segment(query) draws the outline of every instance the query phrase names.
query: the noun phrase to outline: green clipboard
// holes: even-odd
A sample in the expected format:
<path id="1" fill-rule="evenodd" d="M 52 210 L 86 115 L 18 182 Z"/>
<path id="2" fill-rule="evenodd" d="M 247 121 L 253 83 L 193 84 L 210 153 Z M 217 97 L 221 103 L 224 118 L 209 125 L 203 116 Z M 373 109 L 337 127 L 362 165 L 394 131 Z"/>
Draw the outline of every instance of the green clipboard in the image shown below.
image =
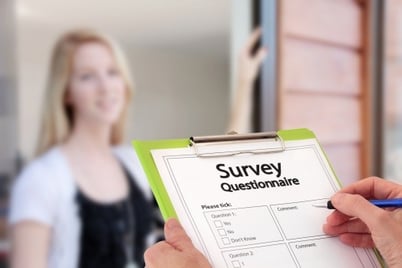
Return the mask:
<path id="1" fill-rule="evenodd" d="M 188 138 L 186 139 L 154 140 L 134 140 L 132 143 L 136 151 L 140 161 L 143 167 L 156 200 L 163 216 L 165 220 L 169 218 L 177 218 L 174 208 L 165 188 L 151 154 L 151 150 L 157 149 L 161 149 L 184 148 L 192 145 L 192 138 Z M 316 139 L 316 137 L 311 130 L 304 128 L 299 129 L 281 130 L 275 133 L 281 140 L 286 141 L 308 139 Z M 257 136 L 261 133 L 251 134 L 241 135 L 233 134 L 217 136 L 206 136 L 206 138 L 212 137 L 212 139 L 221 139 L 230 138 L 232 141 L 240 138 L 245 140 L 249 138 L 253 138 L 253 134 Z M 337 179 L 340 187 L 341 183 L 337 177 Z"/>
<path id="2" fill-rule="evenodd" d="M 177 218 L 176 213 L 156 166 L 151 153 L 152 150 L 163 149 L 184 148 L 193 145 L 194 139 L 190 137 L 191 138 L 159 140 L 134 140 L 132 143 L 149 182 L 151 188 L 159 207 L 163 217 L 165 220 L 169 218 Z M 311 130 L 304 128 L 299 129 L 281 130 L 274 133 L 280 140 L 285 141 L 311 139 L 315 139 L 318 143 L 318 141 L 315 135 Z M 236 139 L 246 140 L 249 138 L 253 138 L 253 135 L 260 136 L 265 133 L 253 133 L 244 135 L 232 134 L 217 136 L 206 136 L 205 139 L 217 139 L 218 141 L 227 139 L 232 140 L 238 140 Z M 383 268 L 386 267 L 382 258 L 378 251 L 375 248 L 375 253 Z M 334 174 L 336 174 L 325 153 L 321 148 L 322 152 L 327 159 L 327 161 Z M 335 175 L 336 180 L 340 187 L 342 186 L 339 178 Z M 272 135 L 272 132 L 267 134 Z"/>

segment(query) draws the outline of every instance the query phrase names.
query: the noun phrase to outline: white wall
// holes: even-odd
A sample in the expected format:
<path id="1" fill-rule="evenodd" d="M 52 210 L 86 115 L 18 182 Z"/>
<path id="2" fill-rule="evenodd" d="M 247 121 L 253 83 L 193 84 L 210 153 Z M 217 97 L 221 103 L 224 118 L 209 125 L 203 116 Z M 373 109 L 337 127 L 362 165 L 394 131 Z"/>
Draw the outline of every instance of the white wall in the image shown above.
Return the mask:
<path id="1" fill-rule="evenodd" d="M 252 1 L 236 0 L 232 0 L 231 23 L 230 53 L 231 61 L 231 80 L 230 85 L 232 92 L 235 90 L 237 81 L 236 80 L 237 66 L 238 56 L 252 30 Z"/>
<path id="2" fill-rule="evenodd" d="M 50 55 L 49 53 L 55 36 L 41 36 L 40 34 L 36 40 L 30 33 L 23 28 L 17 27 L 17 63 L 18 85 L 18 125 L 19 141 L 18 145 L 20 154 L 23 159 L 27 159 L 31 157 L 36 147 L 38 137 L 40 117 L 48 63 Z"/>
<path id="3" fill-rule="evenodd" d="M 13 15 L 14 8 L 14 4 L 12 0 L 4 0 L 0 2 L 0 178 L 12 176 L 15 171 L 16 149 L 17 145 L 16 130 L 16 118 L 17 110 L 16 105 L 15 80 L 16 76 L 14 52 L 15 52 L 15 42 L 14 37 L 15 27 L 15 23 Z M 2 187 L 4 182 L 2 180 L 0 187 Z"/>
<path id="4" fill-rule="evenodd" d="M 161 138 L 173 138 L 188 137 L 194 135 L 223 134 L 226 128 L 229 105 L 229 66 L 228 53 L 219 57 L 204 55 L 178 49 L 133 49 L 130 58 L 133 66 L 137 91 L 134 97 L 132 117 L 128 138 L 154 139 Z"/>

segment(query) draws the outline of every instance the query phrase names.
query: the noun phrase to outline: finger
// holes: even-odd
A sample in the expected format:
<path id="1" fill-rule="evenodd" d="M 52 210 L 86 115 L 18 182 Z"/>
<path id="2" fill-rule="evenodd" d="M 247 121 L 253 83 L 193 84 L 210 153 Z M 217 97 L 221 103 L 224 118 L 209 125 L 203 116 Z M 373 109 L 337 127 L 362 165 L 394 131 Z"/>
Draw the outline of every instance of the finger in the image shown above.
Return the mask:
<path id="1" fill-rule="evenodd" d="M 381 229 L 382 226 L 380 221 L 383 217 L 383 213 L 389 213 L 382 209 L 375 206 L 368 202 L 366 199 L 359 195 L 343 193 L 336 193 L 331 199 L 332 203 L 337 210 L 347 215 L 358 218 L 365 223 L 372 232 L 374 232 L 373 230 Z"/>
<path id="2" fill-rule="evenodd" d="M 185 249 L 192 248 L 193 246 L 191 239 L 188 236 L 178 221 L 178 220 L 174 219 L 170 219 L 166 222 L 165 227 L 165 233 L 166 241 L 175 248 L 181 251 Z"/>
<path id="3" fill-rule="evenodd" d="M 376 177 L 369 177 L 347 186 L 340 191 L 341 192 L 353 194 L 358 194 L 364 196 L 365 198 L 386 199 L 398 197 L 402 197 L 402 186 L 398 184 Z"/>
<path id="4" fill-rule="evenodd" d="M 328 216 L 326 220 L 327 220 L 327 224 L 335 226 L 335 225 L 339 225 L 344 223 L 350 220 L 351 218 L 351 216 L 343 214 L 343 213 L 337 210 L 335 210 Z"/>
<path id="5" fill-rule="evenodd" d="M 164 258 L 161 258 L 161 257 L 171 253 L 173 249 L 171 245 L 164 241 L 162 241 L 155 244 L 144 252 L 144 259 L 146 266 L 146 267 L 150 268 L 155 267 L 163 267 L 164 264 L 159 262 Z"/>
<path id="6" fill-rule="evenodd" d="M 370 230 L 368 229 L 367 225 L 362 222 L 361 220 L 357 219 L 353 219 L 349 221 L 348 221 L 343 224 L 337 225 L 324 224 L 323 229 L 324 232 L 329 235 L 338 235 L 344 233 L 355 233 L 366 234 L 370 234 Z"/>
<path id="7" fill-rule="evenodd" d="M 257 42 L 261 35 L 261 29 L 262 28 L 258 27 L 252 33 L 248 39 L 245 46 L 245 53 L 246 51 L 249 55 L 251 52 L 251 51 Z"/>
<path id="8" fill-rule="evenodd" d="M 350 233 L 347 233 L 339 235 L 339 238 L 343 243 L 353 247 L 370 248 L 376 247 L 375 246 L 375 245 L 370 234 L 362 234 Z"/>
<path id="9" fill-rule="evenodd" d="M 263 61 L 266 57 L 268 53 L 268 50 L 265 48 L 260 48 L 256 54 L 253 59 L 253 64 L 256 66 L 260 66 Z"/>

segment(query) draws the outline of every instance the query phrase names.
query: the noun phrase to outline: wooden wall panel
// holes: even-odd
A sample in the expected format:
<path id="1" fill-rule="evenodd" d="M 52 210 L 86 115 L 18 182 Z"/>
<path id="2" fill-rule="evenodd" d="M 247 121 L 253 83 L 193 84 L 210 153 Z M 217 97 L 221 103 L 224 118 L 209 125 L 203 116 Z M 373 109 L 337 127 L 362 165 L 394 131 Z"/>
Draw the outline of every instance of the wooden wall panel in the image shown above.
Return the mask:
<path id="1" fill-rule="evenodd" d="M 328 46 L 319 43 L 309 42 L 291 38 L 286 38 L 286 42 L 283 45 L 283 70 L 281 79 L 284 90 L 298 90 L 336 94 L 352 95 L 356 95 L 360 94 L 361 86 L 361 64 L 360 55 L 354 50 Z"/>
<path id="2" fill-rule="evenodd" d="M 384 107 L 385 116 L 384 117 L 386 126 L 392 128 L 402 124 L 402 61 L 402 0 L 387 0 L 386 6 L 385 27 L 385 34 L 386 38 L 385 43 L 385 92 L 384 96 L 386 105 Z"/>
<path id="3" fill-rule="evenodd" d="M 362 41 L 361 28 L 362 30 L 362 12 L 360 4 L 354 0 L 281 0 L 282 8 L 281 12 L 283 20 L 283 32 L 287 34 L 299 36 L 303 38 L 314 39 L 318 40 L 355 48 L 360 48 Z"/>
<path id="4" fill-rule="evenodd" d="M 347 184 L 360 178 L 365 173 L 364 156 L 366 142 L 362 136 L 367 123 L 364 111 L 368 105 L 364 87 L 367 86 L 365 79 L 367 61 L 364 57 L 365 45 L 365 22 L 368 12 L 368 2 L 364 0 L 280 0 L 279 52 L 279 110 L 278 125 L 281 129 L 305 127 L 310 128 L 316 135 L 326 152 L 336 172 L 343 182 Z"/>
<path id="5" fill-rule="evenodd" d="M 359 142 L 361 138 L 361 130 L 359 122 L 360 120 L 360 106 L 358 98 L 348 98 L 308 94 L 299 94 L 287 94 L 283 99 L 281 104 L 284 108 L 280 120 L 281 124 L 280 128 L 282 129 L 307 127 L 315 133 L 320 142 L 325 143 L 343 143 Z"/>
<path id="6" fill-rule="evenodd" d="M 402 182 L 402 134 L 402 58 L 402 0 L 386 0 L 384 4 L 385 6 L 385 43 L 383 44 L 385 52 L 384 67 L 385 70 L 384 83 L 383 131 L 382 129 L 383 141 L 382 148 L 383 156 L 382 175 L 388 179 Z"/>

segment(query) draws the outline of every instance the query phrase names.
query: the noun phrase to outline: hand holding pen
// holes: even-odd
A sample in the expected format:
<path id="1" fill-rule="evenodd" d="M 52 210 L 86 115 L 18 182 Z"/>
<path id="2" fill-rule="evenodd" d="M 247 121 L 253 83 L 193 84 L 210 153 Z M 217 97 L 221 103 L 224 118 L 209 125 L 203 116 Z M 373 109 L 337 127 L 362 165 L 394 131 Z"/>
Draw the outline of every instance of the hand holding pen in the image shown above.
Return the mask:
<path id="1" fill-rule="evenodd" d="M 330 235 L 338 236 L 342 242 L 351 246 L 369 248 L 376 247 L 381 253 L 389 267 L 402 267 L 402 209 L 384 209 L 373 204 L 368 200 L 383 200 L 398 199 L 391 201 L 397 204 L 402 196 L 402 185 L 394 183 L 378 178 L 371 177 L 357 182 L 344 188 L 331 198 L 331 203 L 336 209 L 327 217 L 327 221 L 323 227 L 324 232 Z"/>

